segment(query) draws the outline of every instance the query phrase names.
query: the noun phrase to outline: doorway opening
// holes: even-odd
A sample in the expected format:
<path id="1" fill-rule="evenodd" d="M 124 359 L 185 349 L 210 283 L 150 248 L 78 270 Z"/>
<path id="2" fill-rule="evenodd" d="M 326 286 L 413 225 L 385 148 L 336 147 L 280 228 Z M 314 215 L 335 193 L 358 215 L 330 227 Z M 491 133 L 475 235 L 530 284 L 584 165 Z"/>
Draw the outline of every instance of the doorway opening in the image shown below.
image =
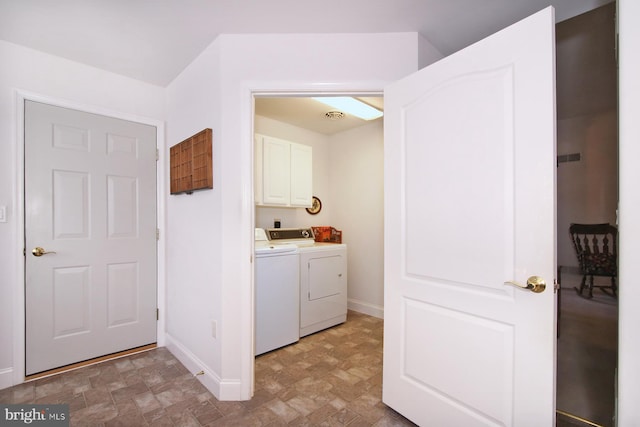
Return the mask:
<path id="1" fill-rule="evenodd" d="M 312 147 L 312 178 L 313 196 L 321 202 L 321 210 L 263 205 L 256 205 L 254 215 L 255 227 L 265 229 L 278 227 L 291 228 L 330 226 L 342 232 L 343 240 L 348 249 L 348 309 L 381 318 L 383 307 L 383 140 L 382 118 L 367 121 L 336 111 L 312 99 L 310 94 L 295 96 L 271 93 L 267 96 L 256 94 L 255 101 L 253 131 L 258 134 Z M 381 94 L 369 94 L 357 98 L 382 111 L 383 105 Z M 254 157 L 254 172 L 261 173 L 255 166 L 257 161 Z"/>
<path id="2" fill-rule="evenodd" d="M 559 325 L 557 379 L 557 398 L 558 420 L 584 420 L 607 427 L 614 425 L 616 403 L 615 399 L 618 346 L 618 300 L 596 288 L 591 299 L 579 296 L 575 288 L 580 288 L 582 277 L 569 232 L 570 223 L 592 224 L 607 223 L 617 226 L 618 182 L 618 136 L 616 44 L 616 4 L 612 3 L 556 24 L 557 78 L 557 152 L 558 262 L 561 285 L 559 300 Z M 596 278 L 596 284 L 606 278 Z"/>

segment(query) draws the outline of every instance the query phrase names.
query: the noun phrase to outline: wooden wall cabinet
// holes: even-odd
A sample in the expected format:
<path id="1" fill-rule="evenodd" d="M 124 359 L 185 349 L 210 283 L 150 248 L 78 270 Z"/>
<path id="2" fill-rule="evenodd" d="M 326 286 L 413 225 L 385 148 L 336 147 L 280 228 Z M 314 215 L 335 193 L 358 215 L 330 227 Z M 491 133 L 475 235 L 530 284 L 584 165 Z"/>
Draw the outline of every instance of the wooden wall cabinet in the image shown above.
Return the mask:
<path id="1" fill-rule="evenodd" d="M 170 148 L 170 193 L 173 194 L 185 193 L 190 194 L 196 190 L 207 189 L 213 189 L 212 162 L 212 130 L 208 128 L 175 145 Z"/>

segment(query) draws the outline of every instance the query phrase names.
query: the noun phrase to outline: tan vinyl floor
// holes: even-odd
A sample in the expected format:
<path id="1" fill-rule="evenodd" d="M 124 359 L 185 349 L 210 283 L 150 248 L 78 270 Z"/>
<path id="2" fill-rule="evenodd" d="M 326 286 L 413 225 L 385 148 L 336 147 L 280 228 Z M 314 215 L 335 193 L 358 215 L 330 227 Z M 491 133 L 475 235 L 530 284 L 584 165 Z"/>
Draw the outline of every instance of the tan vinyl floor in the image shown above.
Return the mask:
<path id="1" fill-rule="evenodd" d="M 350 311 L 346 323 L 301 339 L 298 343 L 257 357 L 255 367 L 256 387 L 254 397 L 246 402 L 221 402 L 205 389 L 193 375 L 164 348 L 157 349 L 0 390 L 0 403 L 69 403 L 72 426 L 243 426 L 410 426 L 414 425 L 381 402 L 383 321 L 379 319 Z"/>
<path id="2" fill-rule="evenodd" d="M 295 344 L 258 357 L 255 366 L 256 388 L 254 398 L 244 402 L 221 402 L 211 395 L 164 347 L 0 390 L 0 403 L 69 403 L 73 426 L 284 426 L 410 426 L 414 425 L 381 402 L 383 320 L 350 311 L 345 324 L 305 337 Z M 562 298 L 561 333 L 558 342 L 558 409 L 589 419 L 607 427 L 613 425 L 613 382 L 617 344 L 617 301 L 595 290 L 593 301 L 576 297 L 568 277 L 563 283 Z M 558 415 L 558 426 L 582 426 L 587 425 Z"/>

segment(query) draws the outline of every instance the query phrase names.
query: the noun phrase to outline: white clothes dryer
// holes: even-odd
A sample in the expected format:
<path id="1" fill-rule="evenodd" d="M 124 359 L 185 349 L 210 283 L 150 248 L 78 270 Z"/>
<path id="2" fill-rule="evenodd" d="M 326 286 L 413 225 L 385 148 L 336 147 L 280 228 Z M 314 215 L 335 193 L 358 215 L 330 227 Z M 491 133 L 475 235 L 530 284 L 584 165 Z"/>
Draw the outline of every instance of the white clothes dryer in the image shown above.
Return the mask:
<path id="1" fill-rule="evenodd" d="M 344 322 L 347 316 L 347 244 L 320 243 L 314 242 L 313 231 L 309 228 L 302 229 L 268 229 L 267 234 L 271 243 L 292 243 L 298 246 L 300 261 L 300 337 L 305 336 Z"/>

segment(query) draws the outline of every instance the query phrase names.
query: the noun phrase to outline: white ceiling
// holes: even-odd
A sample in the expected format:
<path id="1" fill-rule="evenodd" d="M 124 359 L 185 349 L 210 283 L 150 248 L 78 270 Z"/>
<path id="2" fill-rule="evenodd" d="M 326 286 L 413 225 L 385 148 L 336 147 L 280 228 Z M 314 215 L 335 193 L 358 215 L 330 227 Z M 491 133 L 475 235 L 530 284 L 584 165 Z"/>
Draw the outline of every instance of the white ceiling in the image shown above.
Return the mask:
<path id="1" fill-rule="evenodd" d="M 165 87 L 221 33 L 356 33 L 379 32 L 419 32 L 446 56 L 551 4 L 555 6 L 557 22 L 607 3 L 613 0 L 345 0 L 338 2 L 327 2 L 299 0 L 0 0 L 0 39 L 29 47 Z"/>
<path id="2" fill-rule="evenodd" d="M 221 33 L 364 33 L 389 32 L 417 32 L 427 38 L 445 57 L 549 5 L 556 7 L 556 22 L 562 21 L 608 3 L 614 0 L 344 0 L 340 2 L 313 2 L 302 0 L 0 0 L 0 39 L 157 85 L 166 86 Z M 256 100 L 256 113 L 329 135 L 364 123 L 352 117 L 332 122 L 323 117 L 327 110 L 308 99 Z"/>

